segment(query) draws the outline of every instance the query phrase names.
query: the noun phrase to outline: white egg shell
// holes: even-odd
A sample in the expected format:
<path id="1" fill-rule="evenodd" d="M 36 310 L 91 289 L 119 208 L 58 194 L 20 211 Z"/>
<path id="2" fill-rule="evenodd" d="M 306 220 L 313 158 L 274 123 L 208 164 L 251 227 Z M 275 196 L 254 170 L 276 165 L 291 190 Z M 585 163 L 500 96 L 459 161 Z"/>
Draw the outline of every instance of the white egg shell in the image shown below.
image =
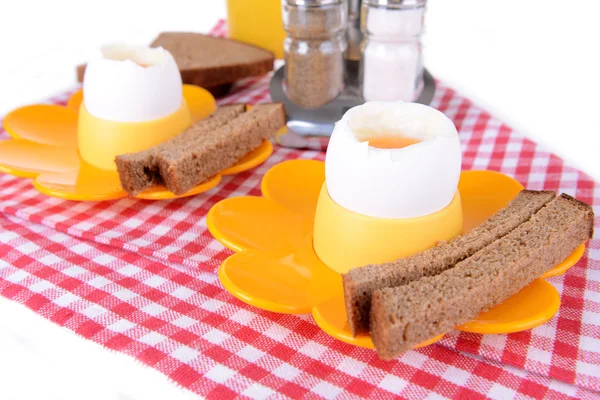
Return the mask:
<path id="1" fill-rule="evenodd" d="M 457 190 L 461 167 L 461 148 L 457 131 L 452 121 L 439 111 L 427 106 L 415 103 L 387 102 L 368 102 L 351 109 L 336 124 L 329 143 L 326 158 L 326 184 L 330 197 L 341 206 L 351 211 L 367 216 L 385 218 L 409 218 L 427 215 L 445 208 L 451 201 Z M 360 142 L 356 134 L 365 131 L 390 135 L 399 135 L 420 140 L 420 142 L 406 147 L 395 149 L 383 149 L 371 147 L 367 141 Z"/>
<path id="2" fill-rule="evenodd" d="M 114 121 L 125 122 L 135 122 L 152 120 L 167 116 L 178 110 L 182 103 L 182 82 L 180 73 L 174 59 L 170 53 L 162 48 L 153 48 L 137 46 L 119 45 L 110 45 L 102 47 L 102 57 L 89 62 L 86 68 L 83 85 L 84 104 L 88 112 L 98 118 Z"/>

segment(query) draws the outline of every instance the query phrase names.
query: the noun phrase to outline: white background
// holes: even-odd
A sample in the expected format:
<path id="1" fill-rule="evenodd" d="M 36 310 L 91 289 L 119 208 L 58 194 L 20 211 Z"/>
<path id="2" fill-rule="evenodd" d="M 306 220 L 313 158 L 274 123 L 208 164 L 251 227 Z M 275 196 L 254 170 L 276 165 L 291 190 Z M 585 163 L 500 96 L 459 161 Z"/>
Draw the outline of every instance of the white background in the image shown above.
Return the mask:
<path id="1" fill-rule="evenodd" d="M 429 0 L 425 46 L 425 65 L 438 78 L 466 95 L 521 132 L 600 180 L 600 49 L 600 2 L 593 0 L 487 0 Z M 0 0 L 0 116 L 18 106 L 41 100 L 74 85 L 75 65 L 87 61 L 103 43 L 119 41 L 146 44 L 162 30 L 208 31 L 217 19 L 226 17 L 224 0 L 115 0 L 93 1 L 55 0 Z M 46 321 L 21 306 L 0 298 L 0 399 L 63 399 L 98 398 L 109 399 L 188 398 L 189 394 L 166 381 L 163 376 L 126 357 L 111 353 Z"/>

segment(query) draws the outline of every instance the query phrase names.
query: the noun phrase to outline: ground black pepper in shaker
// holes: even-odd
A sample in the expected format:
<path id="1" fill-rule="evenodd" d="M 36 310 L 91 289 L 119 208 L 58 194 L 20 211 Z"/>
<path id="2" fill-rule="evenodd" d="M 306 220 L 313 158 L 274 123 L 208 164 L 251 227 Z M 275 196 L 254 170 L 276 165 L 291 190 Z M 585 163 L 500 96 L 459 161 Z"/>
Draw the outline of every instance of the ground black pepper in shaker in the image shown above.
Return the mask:
<path id="1" fill-rule="evenodd" d="M 346 50 L 347 0 L 282 0 L 283 20 L 287 36 L 284 42 L 285 60 L 285 77 L 287 94 L 290 100 L 303 108 L 318 108 L 328 103 L 337 97 L 342 91 L 344 87 L 344 54 Z"/>

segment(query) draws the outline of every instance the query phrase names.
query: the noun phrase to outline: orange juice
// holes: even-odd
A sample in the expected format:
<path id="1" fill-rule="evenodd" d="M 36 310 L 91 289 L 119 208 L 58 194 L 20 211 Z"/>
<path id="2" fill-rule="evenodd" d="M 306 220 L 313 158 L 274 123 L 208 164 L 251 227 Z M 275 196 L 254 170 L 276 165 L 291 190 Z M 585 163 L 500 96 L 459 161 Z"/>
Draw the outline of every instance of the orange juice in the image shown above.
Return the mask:
<path id="1" fill-rule="evenodd" d="M 227 0 L 228 24 L 228 32 L 230 38 L 255 45 L 273 52 L 276 58 L 283 59 L 283 43 L 285 36 L 285 32 L 283 28 L 281 5 L 281 0 Z"/>
<path id="2" fill-rule="evenodd" d="M 401 136 L 374 136 L 376 137 L 362 138 L 361 142 L 369 141 L 369 147 L 373 147 L 383 149 L 396 149 L 406 147 L 421 142 L 417 139 Z"/>

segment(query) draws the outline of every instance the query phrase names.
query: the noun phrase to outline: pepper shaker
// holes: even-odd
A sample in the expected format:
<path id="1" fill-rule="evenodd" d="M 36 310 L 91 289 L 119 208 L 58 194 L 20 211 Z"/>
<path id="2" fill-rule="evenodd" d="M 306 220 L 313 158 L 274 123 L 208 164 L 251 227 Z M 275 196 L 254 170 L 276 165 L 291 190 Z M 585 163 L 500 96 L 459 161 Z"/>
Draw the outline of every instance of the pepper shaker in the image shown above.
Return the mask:
<path id="1" fill-rule="evenodd" d="M 285 78 L 287 95 L 291 101 L 304 108 L 311 109 L 320 107 L 335 99 L 342 91 L 344 87 L 344 56 L 347 46 L 346 36 L 347 16 L 347 0 L 282 0 L 283 25 L 287 35 L 284 41 L 285 67 Z"/>
<path id="2" fill-rule="evenodd" d="M 423 70 L 421 37 L 423 32 L 424 18 L 426 7 L 426 0 L 363 0 L 361 20 L 361 29 L 364 36 L 362 48 L 360 71 L 361 87 L 362 96 L 365 101 L 415 101 L 423 88 Z"/>

